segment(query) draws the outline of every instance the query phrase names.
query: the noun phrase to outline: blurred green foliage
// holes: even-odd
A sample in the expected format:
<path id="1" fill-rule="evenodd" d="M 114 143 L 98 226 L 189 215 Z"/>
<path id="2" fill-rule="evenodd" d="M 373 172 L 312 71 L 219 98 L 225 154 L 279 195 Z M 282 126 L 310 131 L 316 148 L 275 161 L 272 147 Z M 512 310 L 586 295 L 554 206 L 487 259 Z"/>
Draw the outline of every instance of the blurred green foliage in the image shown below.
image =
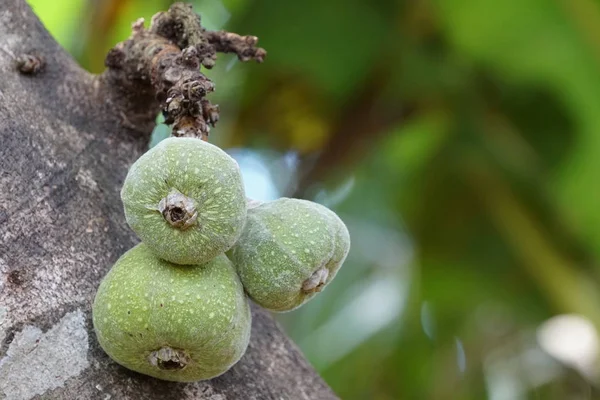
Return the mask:
<path id="1" fill-rule="evenodd" d="M 278 195 L 302 196 L 322 202 L 339 212 L 350 228 L 353 247 L 345 266 L 329 289 L 303 308 L 279 318 L 329 384 L 343 399 L 598 399 L 598 329 L 600 325 L 600 23 L 600 3 L 592 0 L 328 0 L 285 1 L 267 0 L 202 0 L 193 2 L 208 28 L 257 35 L 269 54 L 264 65 L 242 65 L 229 55 L 222 55 L 216 69 L 207 72 L 218 87 L 211 100 L 221 105 L 221 120 L 210 140 L 226 148 L 241 148 L 262 166 L 261 175 L 276 187 Z M 101 73 L 106 50 L 128 36 L 131 22 L 169 7 L 169 0 L 29 0 L 53 35 L 90 71 Z M 539 335 L 561 314 L 577 314 L 591 324 L 592 341 L 572 324 L 561 326 L 550 343 Z M 247 183 L 254 194 L 268 198 L 272 193 L 261 192 L 254 173 Z M 567 356 L 555 354 L 561 347 Z"/>

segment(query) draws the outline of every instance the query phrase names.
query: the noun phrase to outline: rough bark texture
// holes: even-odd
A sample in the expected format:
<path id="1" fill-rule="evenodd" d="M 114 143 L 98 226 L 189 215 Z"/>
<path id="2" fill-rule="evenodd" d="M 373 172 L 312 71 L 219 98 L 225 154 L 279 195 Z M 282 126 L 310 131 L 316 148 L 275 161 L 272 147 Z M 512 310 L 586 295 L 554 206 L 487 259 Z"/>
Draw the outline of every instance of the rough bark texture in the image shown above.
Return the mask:
<path id="1" fill-rule="evenodd" d="M 112 362 L 98 346 L 91 324 L 91 305 L 98 283 L 118 257 L 137 242 L 124 220 L 119 192 L 128 167 L 146 148 L 150 126 L 131 127 L 115 91 L 105 88 L 106 82 L 83 71 L 52 39 L 23 0 L 0 0 L 0 398 L 13 399 L 45 398 L 50 399 L 331 399 L 336 397 L 303 358 L 298 350 L 279 329 L 269 314 L 255 307 L 251 344 L 245 356 L 231 371 L 211 381 L 188 384 L 164 382 L 131 372 Z"/>

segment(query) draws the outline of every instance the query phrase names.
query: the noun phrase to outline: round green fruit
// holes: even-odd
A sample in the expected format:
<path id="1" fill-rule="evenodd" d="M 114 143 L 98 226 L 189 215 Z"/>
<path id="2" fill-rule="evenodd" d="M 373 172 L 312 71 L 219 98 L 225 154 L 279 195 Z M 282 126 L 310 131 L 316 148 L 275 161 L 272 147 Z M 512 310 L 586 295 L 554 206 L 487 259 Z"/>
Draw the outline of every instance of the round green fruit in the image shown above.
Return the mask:
<path id="1" fill-rule="evenodd" d="M 248 295 L 257 303 L 267 309 L 280 312 L 293 310 L 308 301 L 324 288 L 334 277 L 348 254 L 350 246 L 350 238 L 346 226 L 334 212 L 319 204 L 305 200 L 282 198 L 277 200 L 249 207 L 244 231 L 236 244 L 227 254 L 233 262 Z"/>
<path id="2" fill-rule="evenodd" d="M 225 255 L 220 255 L 208 263 L 200 266 L 179 266 L 157 258 L 143 242 L 127 252 L 119 259 L 100 284 L 93 306 L 93 323 L 100 345 L 113 360 L 129 369 L 164 380 L 188 382 L 209 379 L 224 373 L 243 356 L 249 342 L 251 323 L 251 316 L 248 302 L 234 268 Z"/>
<path id="3" fill-rule="evenodd" d="M 125 180 L 121 193 L 127 223 L 143 241 L 161 258 L 177 264 L 194 265 L 205 263 L 232 247 L 241 233 L 246 218 L 246 201 L 241 174 L 237 162 L 216 146 L 195 138 L 167 138 L 139 158 L 131 167 Z"/>

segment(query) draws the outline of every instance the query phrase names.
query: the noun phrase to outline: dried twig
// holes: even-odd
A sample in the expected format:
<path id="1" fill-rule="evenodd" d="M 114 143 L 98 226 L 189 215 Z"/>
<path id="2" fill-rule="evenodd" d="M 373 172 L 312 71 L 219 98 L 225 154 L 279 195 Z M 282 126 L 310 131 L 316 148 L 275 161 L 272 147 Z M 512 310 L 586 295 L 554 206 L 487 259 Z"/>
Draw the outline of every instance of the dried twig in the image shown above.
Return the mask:
<path id="1" fill-rule="evenodd" d="M 141 18 L 132 25 L 132 34 L 129 39 L 116 45 L 108 54 L 105 63 L 108 69 L 102 78 L 118 92 L 119 102 L 123 103 L 129 121 L 134 124 L 147 122 L 155 116 L 157 106 L 161 109 L 165 118 L 165 123 L 172 125 L 172 136 L 199 137 L 206 140 L 211 127 L 218 121 L 219 113 L 218 106 L 210 103 L 205 97 L 214 90 L 214 84 L 200 71 L 200 67 L 211 68 L 215 65 L 217 52 L 235 53 L 241 61 L 255 60 L 262 63 L 267 53 L 264 49 L 256 47 L 257 38 L 253 36 L 243 36 L 223 31 L 206 31 L 201 25 L 201 17 L 194 13 L 190 4 L 174 3 L 168 11 L 156 14 L 152 19 L 149 29 L 145 29 Z"/>

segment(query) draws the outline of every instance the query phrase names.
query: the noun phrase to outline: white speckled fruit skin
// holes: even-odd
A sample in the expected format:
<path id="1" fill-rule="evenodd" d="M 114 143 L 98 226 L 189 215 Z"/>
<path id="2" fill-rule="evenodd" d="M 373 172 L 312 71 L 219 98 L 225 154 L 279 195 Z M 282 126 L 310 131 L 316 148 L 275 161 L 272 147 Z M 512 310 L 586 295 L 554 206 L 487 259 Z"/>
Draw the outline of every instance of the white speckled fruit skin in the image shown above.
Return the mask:
<path id="1" fill-rule="evenodd" d="M 223 373 L 239 360 L 246 350 L 250 338 L 251 316 L 248 302 L 234 268 L 226 256 L 220 255 L 204 266 L 178 266 L 159 259 L 142 243 L 127 252 L 119 259 L 101 283 L 93 305 L 93 321 L 96 334 L 101 346 L 112 359 L 129 369 L 161 379 L 173 381 L 194 381 L 210 379 Z M 182 370 L 162 370 L 148 362 L 148 355 L 164 346 L 185 350 L 192 362 Z"/>
<path id="2" fill-rule="evenodd" d="M 125 180 L 121 193 L 127 223 L 136 233 L 159 257 L 177 264 L 192 265 L 205 263 L 232 247 L 241 233 L 246 217 L 246 201 L 241 174 L 237 162 L 223 151 L 215 146 L 196 138 L 167 138 L 139 158 L 131 167 Z M 185 230 L 174 228 L 164 219 L 158 208 L 160 201 L 167 196 L 173 188 L 192 199 L 198 212 L 198 224 Z"/>
<path id="3" fill-rule="evenodd" d="M 305 293 L 302 289 L 302 285 L 315 271 L 324 266 L 330 271 L 325 286 L 333 279 L 347 256 L 350 246 L 350 237 L 346 226 L 334 212 L 319 204 L 305 200 L 282 198 L 271 202 L 264 203 L 248 210 L 246 226 L 238 242 L 227 254 L 234 263 L 246 291 L 255 302 L 272 311 L 283 312 L 295 309 L 314 297 L 317 293 Z"/>

